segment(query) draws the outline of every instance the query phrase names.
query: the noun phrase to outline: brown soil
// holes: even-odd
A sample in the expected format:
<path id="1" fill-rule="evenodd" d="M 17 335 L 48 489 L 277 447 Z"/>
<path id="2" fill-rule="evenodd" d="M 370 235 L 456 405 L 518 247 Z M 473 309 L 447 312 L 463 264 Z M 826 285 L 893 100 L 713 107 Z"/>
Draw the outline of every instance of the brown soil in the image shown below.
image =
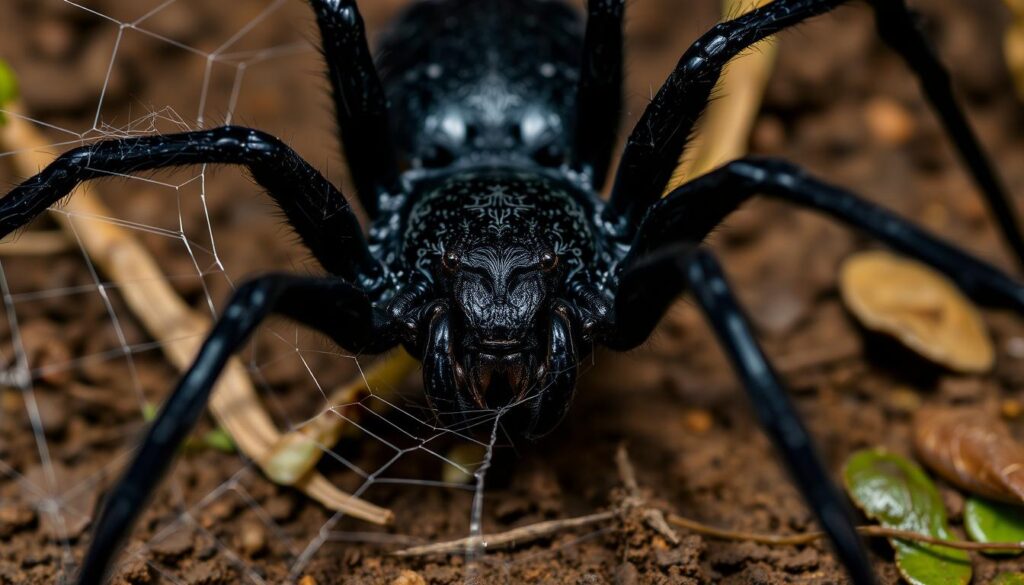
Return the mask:
<path id="1" fill-rule="evenodd" d="M 482 525 L 487 532 L 606 509 L 616 497 L 615 447 L 628 443 L 641 485 L 653 499 L 682 515 L 724 527 L 780 534 L 815 529 L 813 521 L 756 425 L 741 390 L 695 308 L 681 302 L 646 347 L 626 355 L 596 354 L 567 423 L 543 442 L 499 448 L 488 478 Z M 2 389 L 0 404 L 0 583 L 54 583 L 80 559 L 88 540 L 90 518 L 141 428 L 141 403 L 161 400 L 176 377 L 111 288 L 108 308 L 80 252 L 40 258 L 2 257 L 2 269 L 11 295 L 0 328 L 0 359 L 10 368 L 14 342 L 23 345 L 35 375 L 29 390 Z M 363 435 L 344 439 L 320 469 L 341 487 L 354 491 L 367 483 L 345 461 L 369 473 L 383 469 L 399 448 L 408 450 L 370 484 L 363 496 L 396 512 L 396 525 L 385 529 L 333 516 L 291 489 L 274 486 L 240 456 L 207 450 L 185 453 L 132 534 L 117 583 L 282 583 L 305 550 L 315 553 L 296 576 L 304 583 L 462 583 L 468 574 L 464 558 L 398 559 L 387 553 L 404 545 L 468 536 L 472 491 L 435 486 L 444 465 L 417 442 L 431 435 L 414 379 L 395 401 L 412 415 L 389 415 L 416 440 L 375 418 Z M 776 204 L 757 202 L 732 218 L 713 241 L 826 458 L 835 470 L 854 449 L 876 445 L 909 454 L 909 416 L 923 403 L 973 404 L 994 407 L 1019 395 L 1024 376 L 1024 326 L 1011 315 L 986 312 L 999 352 L 995 374 L 979 377 L 950 376 L 859 332 L 839 303 L 835 282 L 839 259 L 871 243 L 841 227 Z M 790 158 L 839 184 L 851 187 L 1004 266 L 1010 266 L 978 197 L 903 64 L 874 36 L 870 11 L 858 4 L 782 36 L 779 66 L 752 141 L 753 151 Z M 229 103 L 237 69 L 219 63 L 210 69 L 209 100 L 197 109 L 207 59 L 127 28 L 103 102 L 102 121 L 116 128 L 166 106 L 192 122 L 200 110 L 212 125 L 234 110 L 235 120 L 275 132 L 343 185 L 317 54 L 290 44 L 314 33 L 307 8 L 294 1 L 261 22 L 227 52 L 282 46 L 274 58 L 247 67 L 236 108 Z M 687 536 L 676 546 L 634 521 L 559 535 L 506 552 L 489 551 L 471 572 L 483 583 L 840 583 L 844 576 L 824 545 L 781 548 Z M 196 173 L 160 174 L 160 184 L 110 180 L 102 187 L 118 218 L 178 231 L 178 204 L 202 279 L 180 239 L 151 232 L 140 233 L 187 299 L 205 309 L 204 283 L 219 307 L 233 281 L 268 268 L 312 269 L 252 187 L 232 169 L 207 174 L 206 191 L 219 256 L 210 254 L 196 182 L 174 189 Z M 79 133 L 91 127 L 119 27 L 60 1 L 11 0 L 0 5 L 0 52 L 21 74 L 25 104 L 33 117 Z M 1014 193 L 1024 193 L 1024 124 L 999 52 L 1004 10 L 997 1 L 924 0 L 917 2 L 988 150 Z M 276 322 L 243 354 L 281 426 L 298 423 L 324 406 L 314 381 L 327 390 L 355 374 L 356 360 Z M 633 121 L 689 41 L 714 22 L 718 3 L 646 0 L 629 3 L 629 119 Z M 179 1 L 140 26 L 201 51 L 213 51 L 257 16 L 267 3 Z M 123 22 L 135 20 L 160 3 L 98 0 L 88 6 Z M 976 583 L 986 583 L 997 571 L 1024 568 L 1024 560 L 994 561 L 976 555 Z M 403 1 L 362 1 L 371 28 L 377 31 Z M 898 579 L 886 544 L 876 541 L 872 549 L 884 583 Z M 962 495 L 943 485 L 955 528 L 959 531 Z M 464 442 L 444 435 L 426 445 L 441 454 Z M 0 180 L 9 185 L 19 178 L 3 167 Z M 74 138 L 54 130 L 54 144 Z"/>

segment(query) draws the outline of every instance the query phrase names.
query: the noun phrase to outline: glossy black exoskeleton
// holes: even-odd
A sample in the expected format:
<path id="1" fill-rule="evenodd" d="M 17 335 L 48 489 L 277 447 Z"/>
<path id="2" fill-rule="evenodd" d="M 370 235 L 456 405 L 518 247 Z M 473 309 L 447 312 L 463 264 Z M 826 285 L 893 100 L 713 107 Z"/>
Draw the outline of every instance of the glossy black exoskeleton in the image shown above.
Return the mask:
<path id="1" fill-rule="evenodd" d="M 845 0 L 777 0 L 712 28 L 686 51 L 627 139 L 608 200 L 599 196 L 612 156 L 622 101 L 622 0 L 589 0 L 585 30 L 578 12 L 557 0 L 422 0 L 400 17 L 381 46 L 379 78 L 354 0 L 310 0 L 317 17 L 343 147 L 360 202 L 373 222 L 365 236 L 344 195 L 280 140 L 256 130 L 233 127 L 96 142 L 69 151 L 0 200 L 0 238 L 6 237 L 90 178 L 189 164 L 243 164 L 272 198 L 329 276 L 266 275 L 241 284 L 197 357 L 163 408 L 100 516 L 79 580 L 100 583 L 119 544 L 201 413 L 222 367 L 264 319 L 274 312 L 326 333 L 349 352 L 379 352 L 401 344 L 422 361 L 426 396 L 443 423 L 458 424 L 484 409 L 496 413 L 505 431 L 535 439 L 553 429 L 569 410 L 580 360 L 599 344 L 621 351 L 643 344 L 670 303 L 687 289 L 704 312 L 737 371 L 764 426 L 856 584 L 874 583 L 870 564 L 846 508 L 798 415 L 762 352 L 714 257 L 699 244 L 727 215 L 756 193 L 775 197 L 828 214 L 945 273 L 981 304 L 1024 309 L 1024 288 L 1005 274 L 855 195 L 811 177 L 786 161 L 755 158 L 737 160 L 662 195 L 724 65 L 743 49 L 777 32 L 843 4 Z M 911 65 L 1019 260 L 1024 258 L 1024 243 L 1007 195 L 956 102 L 946 73 L 902 0 L 870 0 L 882 39 Z"/>

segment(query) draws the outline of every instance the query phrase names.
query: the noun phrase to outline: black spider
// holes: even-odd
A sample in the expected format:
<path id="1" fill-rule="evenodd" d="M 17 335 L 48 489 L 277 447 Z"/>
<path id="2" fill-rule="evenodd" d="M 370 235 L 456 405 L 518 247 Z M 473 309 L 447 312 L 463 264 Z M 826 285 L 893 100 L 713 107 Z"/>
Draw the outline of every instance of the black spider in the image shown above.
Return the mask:
<path id="1" fill-rule="evenodd" d="M 224 363 L 273 312 L 324 332 L 349 352 L 380 352 L 400 343 L 422 360 L 426 396 L 441 419 L 450 423 L 482 409 L 500 409 L 504 426 L 530 438 L 546 433 L 563 418 L 572 400 L 578 363 L 597 343 L 622 351 L 644 342 L 672 300 L 690 290 L 731 357 L 760 418 L 856 584 L 874 583 L 873 573 L 844 502 L 771 367 L 767 363 L 713 256 L 698 245 L 723 218 L 758 192 L 829 214 L 946 273 L 979 303 L 1023 309 L 1024 289 L 1002 272 L 846 191 L 813 178 L 787 162 L 754 157 L 732 162 L 660 197 L 723 67 L 732 56 L 766 37 L 840 5 L 844 0 L 779 0 L 711 29 L 687 50 L 628 138 L 608 201 L 598 197 L 611 158 L 622 101 L 622 0 L 591 0 L 584 38 L 577 13 L 556 0 L 433 0 L 417 3 L 398 20 L 382 47 L 383 82 L 377 75 L 354 0 L 311 0 L 320 27 L 343 146 L 361 203 L 373 221 L 365 236 L 344 197 L 331 183 L 278 139 L 256 130 L 234 127 L 99 142 L 71 150 L 0 200 L 0 237 L 6 237 L 91 178 L 182 165 L 219 163 L 244 165 L 273 198 L 330 277 L 266 275 L 241 284 L 192 365 L 162 409 L 130 467 L 107 499 L 79 578 L 81 583 L 100 583 L 119 544 L 201 413 Z M 1006 195 L 952 95 L 949 79 L 901 0 L 870 0 L 882 38 L 908 62 L 973 174 L 1018 258 L 1024 258 L 1024 244 Z"/>

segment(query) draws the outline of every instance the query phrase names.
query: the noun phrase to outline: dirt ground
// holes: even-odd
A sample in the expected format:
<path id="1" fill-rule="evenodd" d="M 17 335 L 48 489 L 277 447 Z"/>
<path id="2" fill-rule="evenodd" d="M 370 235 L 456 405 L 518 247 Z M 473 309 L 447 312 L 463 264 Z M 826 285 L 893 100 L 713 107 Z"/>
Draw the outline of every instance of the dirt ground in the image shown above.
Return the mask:
<path id="1" fill-rule="evenodd" d="M 344 439 L 319 468 L 344 490 L 366 489 L 362 497 L 395 511 L 396 525 L 384 528 L 332 515 L 292 489 L 274 486 L 240 456 L 207 449 L 187 452 L 138 524 L 116 578 L 117 583 L 357 583 L 630 583 L 819 584 L 845 582 L 825 545 L 779 548 L 686 535 L 675 546 L 633 520 L 557 535 L 508 551 L 489 551 L 469 569 L 464 558 L 399 559 L 388 553 L 406 545 L 468 536 L 473 490 L 438 485 L 444 466 L 438 456 L 465 442 L 445 435 L 418 449 L 429 428 L 396 415 L 368 421 L 365 434 Z M 501 445 L 488 474 L 482 521 L 485 533 L 609 508 L 620 494 L 614 460 L 616 446 L 627 443 L 641 484 L 651 499 L 685 516 L 722 527 L 781 534 L 814 529 L 814 523 L 757 426 L 730 369 L 696 310 L 684 302 L 673 310 L 649 344 L 624 356 L 599 351 L 583 376 L 575 407 L 559 431 L 535 444 Z M 130 23 L 161 3 L 97 0 L 78 7 L 54 0 L 8 0 L 0 4 L 0 54 L 19 72 L 27 114 L 55 127 L 84 132 L 98 119 L 113 129 L 143 118 L 162 130 L 174 129 L 169 112 L 215 125 L 227 117 L 278 134 L 337 182 L 348 184 L 334 144 L 319 57 L 299 42 L 315 33 L 308 9 L 296 0 L 259 19 L 268 2 L 207 3 L 181 0 L 139 25 L 159 37 L 110 22 L 88 10 Z M 23 344 L 34 375 L 30 389 L 0 388 L 0 583 L 55 583 L 67 576 L 89 541 L 89 520 L 142 426 L 140 404 L 165 397 L 177 374 L 153 347 L 114 289 L 100 288 L 78 250 L 35 258 L 1 255 L 7 315 L 0 326 L 0 367 L 13 368 L 13 344 Z M 834 224 L 774 203 L 755 202 L 729 220 L 712 241 L 833 470 L 855 449 L 878 445 L 909 455 L 909 416 L 924 403 L 977 404 L 993 408 L 1020 395 L 1024 376 L 1024 328 L 1018 316 L 987 312 L 1000 355 L 994 374 L 976 377 L 951 376 L 861 333 L 840 305 L 834 283 L 840 259 L 873 243 Z M 1011 266 L 979 198 L 903 63 L 877 40 L 870 11 L 859 3 L 781 36 L 779 62 L 750 146 L 754 152 L 786 157 L 930 227 L 994 263 Z M 207 297 L 219 306 L 237 279 L 270 268 L 313 270 L 254 188 L 232 169 L 207 173 L 205 210 L 192 181 L 195 171 L 157 175 L 159 182 L 105 181 L 104 197 L 120 219 L 155 228 L 139 232 L 187 300 L 203 310 Z M 947 63 L 981 137 L 1014 194 L 1024 194 L 1024 111 L 1013 96 L 999 47 L 1006 12 L 998 0 L 917 0 L 929 34 Z M 244 355 L 270 408 L 282 427 L 302 420 L 324 406 L 315 384 L 328 389 L 356 375 L 356 362 L 320 340 L 275 322 Z M 637 0 L 629 2 L 629 106 L 624 132 L 690 41 L 716 21 L 717 4 L 709 0 Z M 227 53 L 281 47 L 271 58 L 255 60 L 243 71 L 203 57 L 257 21 Z M 361 1 L 370 29 L 378 31 L 403 1 Z M 985 583 L 998 571 L 1024 568 L 1024 561 L 975 558 L 975 583 Z M 208 212 L 217 247 L 187 248 L 159 230 L 204 234 Z M 887 544 L 875 541 L 871 551 L 884 584 L 898 581 Z M 394 401 L 426 421 L 414 375 Z M 942 485 L 955 530 L 960 533 L 961 494 Z M 0 184 L 12 185 L 20 178 L 0 159 Z M 47 127 L 54 144 L 76 138 Z"/>

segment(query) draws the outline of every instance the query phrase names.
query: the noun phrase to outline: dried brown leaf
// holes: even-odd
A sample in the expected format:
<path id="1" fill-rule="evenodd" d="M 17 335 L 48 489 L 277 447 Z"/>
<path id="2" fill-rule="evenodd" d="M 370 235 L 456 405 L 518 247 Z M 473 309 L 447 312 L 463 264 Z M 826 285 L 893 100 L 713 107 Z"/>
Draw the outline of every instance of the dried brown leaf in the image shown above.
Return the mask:
<path id="1" fill-rule="evenodd" d="M 965 490 L 991 499 L 1018 504 L 1024 502 L 1024 446 L 1013 438 L 1008 428 L 998 417 L 976 409 L 949 407 L 932 407 L 920 411 L 914 421 L 914 445 L 918 456 L 928 467 L 951 483 Z"/>
<path id="2" fill-rule="evenodd" d="M 844 303 L 866 328 L 893 336 L 906 346 L 926 358 L 952 370 L 964 373 L 981 373 L 990 369 L 994 363 L 995 351 L 986 327 L 975 307 L 949 279 L 926 265 L 883 251 L 871 251 L 852 255 L 841 266 L 839 285 Z"/>

